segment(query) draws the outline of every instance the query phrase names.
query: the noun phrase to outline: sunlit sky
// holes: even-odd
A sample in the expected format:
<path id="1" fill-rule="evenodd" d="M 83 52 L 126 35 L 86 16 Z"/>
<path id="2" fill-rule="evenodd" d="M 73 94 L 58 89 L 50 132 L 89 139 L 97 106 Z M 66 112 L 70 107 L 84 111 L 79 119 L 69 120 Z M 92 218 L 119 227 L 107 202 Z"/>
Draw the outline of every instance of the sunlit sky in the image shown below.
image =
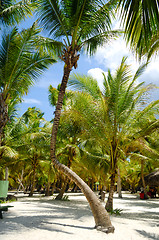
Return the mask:
<path id="1" fill-rule="evenodd" d="M 71 73 L 77 72 L 83 74 L 89 74 L 98 80 L 100 87 L 102 87 L 103 76 L 102 72 L 108 73 L 107 72 L 109 68 L 112 72 L 120 65 L 123 56 L 127 56 L 127 63 L 131 64 L 133 73 L 139 67 L 139 63 L 136 60 L 134 56 L 126 45 L 122 37 L 118 39 L 113 41 L 109 44 L 99 48 L 93 57 L 86 56 L 88 55 L 81 54 L 78 63 L 78 68 Z M 23 103 L 19 104 L 17 108 L 20 116 L 30 107 L 36 107 L 40 109 L 44 114 L 44 118 L 49 121 L 53 118 L 53 114 L 54 110 L 50 105 L 48 99 L 48 88 L 50 84 L 55 87 L 60 83 L 62 78 L 63 72 L 63 68 L 64 64 L 62 62 L 58 62 L 52 66 L 45 72 L 41 76 L 36 82 L 34 86 L 31 87 L 27 95 L 22 98 L 24 99 Z M 147 84 L 151 83 L 156 84 L 159 88 L 159 57 L 154 57 L 149 64 L 147 68 L 138 81 L 143 81 Z M 152 91 L 151 96 L 152 100 L 159 100 L 159 89 L 157 89 Z M 26 22 L 21 24 L 19 28 L 26 28 L 31 24 L 32 20 L 27 20 Z"/>

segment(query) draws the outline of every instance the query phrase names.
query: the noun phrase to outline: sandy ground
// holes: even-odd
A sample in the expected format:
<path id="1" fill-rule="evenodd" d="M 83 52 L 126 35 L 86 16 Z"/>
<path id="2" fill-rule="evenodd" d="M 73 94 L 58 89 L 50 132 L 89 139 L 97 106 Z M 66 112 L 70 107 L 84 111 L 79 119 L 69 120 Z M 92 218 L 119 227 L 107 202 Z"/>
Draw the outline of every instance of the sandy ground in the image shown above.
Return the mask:
<path id="1" fill-rule="evenodd" d="M 88 204 L 83 194 L 79 193 L 76 194 L 69 194 L 69 201 L 57 201 L 53 200 L 53 197 L 38 197 L 36 196 L 31 198 L 25 197 L 18 198 L 17 201 L 9 204 L 15 206 L 3 214 L 4 218 L 0 220 L 0 240 L 78 240 L 131 240 L 148 239 L 159 240 L 159 199 L 140 200 L 139 197 L 131 194 L 123 194 L 123 199 L 118 199 L 116 194 L 114 197 L 114 208 L 119 208 L 123 210 L 120 216 L 111 215 L 111 219 L 112 223 L 115 227 L 115 234 L 109 234 L 103 233 L 94 229 L 94 220 Z"/>

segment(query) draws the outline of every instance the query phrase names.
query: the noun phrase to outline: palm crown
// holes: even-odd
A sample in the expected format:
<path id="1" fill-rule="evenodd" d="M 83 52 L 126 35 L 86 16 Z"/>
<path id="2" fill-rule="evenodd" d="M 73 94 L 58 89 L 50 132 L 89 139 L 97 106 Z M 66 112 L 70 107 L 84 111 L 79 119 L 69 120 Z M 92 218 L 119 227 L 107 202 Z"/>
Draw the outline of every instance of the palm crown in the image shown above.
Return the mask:
<path id="1" fill-rule="evenodd" d="M 116 32 L 110 31 L 111 23 L 112 8 L 114 7 L 113 1 L 111 1 L 106 4 L 101 0 L 86 0 L 78 0 L 80 1 L 72 0 L 73 1 L 67 0 L 60 1 L 58 0 L 41 0 L 38 1 L 39 5 L 37 10 L 40 16 L 39 21 L 42 26 L 52 35 L 54 39 L 58 39 L 62 40 L 64 45 L 69 46 L 71 45 L 74 49 L 76 45 L 77 51 L 81 48 L 83 44 L 87 44 L 87 49 L 91 54 L 96 49 L 99 44 L 103 44 L 103 42 L 108 41 L 109 37 L 114 37 Z"/>
<path id="2" fill-rule="evenodd" d="M 108 201 L 106 207 L 109 210 L 113 208 L 112 200 L 114 188 L 115 178 L 118 162 L 121 158 L 125 160 L 128 147 L 132 149 L 132 143 L 135 142 L 137 148 L 142 147 L 143 149 L 143 142 L 142 138 L 146 135 L 145 127 L 152 131 L 159 122 L 154 119 L 150 120 L 148 127 L 146 121 L 149 112 L 149 114 L 155 111 L 156 105 L 158 107 L 159 101 L 155 101 L 144 108 L 140 107 L 143 102 L 143 95 L 149 90 L 150 86 L 142 86 L 143 83 L 136 84 L 136 79 L 140 76 L 146 65 L 141 66 L 137 71 L 134 76 L 132 76 L 129 65 L 126 64 L 126 58 L 123 58 L 120 66 L 113 76 L 109 70 L 107 76 L 104 75 L 104 82 L 103 91 L 101 91 L 97 83 L 97 81 L 89 76 L 73 75 L 69 82 L 70 86 L 76 87 L 75 88 L 80 91 L 76 93 L 72 110 L 78 117 L 84 126 L 83 135 L 87 141 L 91 142 L 94 150 L 96 145 L 100 149 L 105 156 L 110 162 L 110 167 L 111 183 Z"/>
<path id="3" fill-rule="evenodd" d="M 17 103 L 21 100 L 22 96 L 28 92 L 29 87 L 33 84 L 35 79 L 51 64 L 56 61 L 46 53 L 37 51 L 36 46 L 36 37 L 40 30 L 37 30 L 35 24 L 29 29 L 25 30 L 20 33 L 19 34 L 16 28 L 12 29 L 8 35 L 4 34 L 2 38 L 2 42 L 0 46 L 0 132 L 1 134 L 8 120 L 8 106 L 14 108 Z"/>
<path id="4" fill-rule="evenodd" d="M 1 81 L 0 88 L 1 92 L 2 92 L 5 100 L 8 97 L 14 99 L 18 96 L 20 96 L 27 92 L 30 85 L 32 85 L 34 80 L 46 69 L 48 65 L 54 62 L 54 59 L 49 56 L 49 55 L 35 51 L 35 41 L 36 37 L 39 32 L 33 24 L 32 28 L 22 31 L 20 35 L 15 27 L 8 35 L 4 35 L 2 41 L 0 48 L 0 69 L 1 67 L 0 76 Z"/>

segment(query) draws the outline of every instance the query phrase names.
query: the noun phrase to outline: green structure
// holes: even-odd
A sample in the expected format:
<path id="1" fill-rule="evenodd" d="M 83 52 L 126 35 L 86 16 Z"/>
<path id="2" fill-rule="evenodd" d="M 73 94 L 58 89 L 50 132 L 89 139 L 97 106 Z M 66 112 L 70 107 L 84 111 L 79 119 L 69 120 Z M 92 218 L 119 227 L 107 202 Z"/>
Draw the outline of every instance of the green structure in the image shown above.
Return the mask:
<path id="1" fill-rule="evenodd" d="M 0 181 L 0 198 L 6 198 L 7 196 L 8 191 L 9 181 Z"/>

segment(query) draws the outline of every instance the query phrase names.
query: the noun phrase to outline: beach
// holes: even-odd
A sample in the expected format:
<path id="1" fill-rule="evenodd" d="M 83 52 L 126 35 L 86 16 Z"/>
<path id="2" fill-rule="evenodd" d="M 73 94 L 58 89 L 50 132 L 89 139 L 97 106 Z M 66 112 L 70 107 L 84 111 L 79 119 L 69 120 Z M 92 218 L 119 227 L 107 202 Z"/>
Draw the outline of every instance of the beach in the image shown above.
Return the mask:
<path id="1" fill-rule="evenodd" d="M 123 193 L 123 199 L 117 198 L 117 194 L 114 195 L 114 209 L 118 208 L 122 210 L 120 216 L 112 215 L 110 216 L 112 223 L 115 228 L 115 232 L 108 234 L 98 231 L 94 229 L 95 223 L 88 203 L 85 197 L 82 193 L 67 193 L 69 201 L 61 201 L 53 200 L 54 196 L 47 197 L 36 195 L 32 197 L 23 196 L 19 195 L 18 200 L 8 204 L 14 206 L 7 211 L 3 213 L 3 219 L 0 219 L 0 240 L 54 240 L 52 239 L 61 240 L 105 240 L 103 239 L 112 240 L 133 240 L 148 239 L 159 240 L 159 199 L 140 200 L 138 194 Z M 108 194 L 106 196 L 107 199 Z"/>

